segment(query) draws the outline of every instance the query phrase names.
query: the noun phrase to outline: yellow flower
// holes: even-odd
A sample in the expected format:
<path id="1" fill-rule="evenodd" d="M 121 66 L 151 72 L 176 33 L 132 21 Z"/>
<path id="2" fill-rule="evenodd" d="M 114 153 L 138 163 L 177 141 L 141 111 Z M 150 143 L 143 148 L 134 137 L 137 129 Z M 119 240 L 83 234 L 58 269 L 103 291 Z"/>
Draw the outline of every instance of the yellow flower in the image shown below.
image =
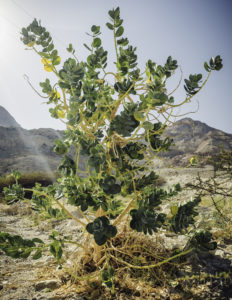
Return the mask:
<path id="1" fill-rule="evenodd" d="M 191 165 L 197 165 L 197 158 L 195 157 L 191 157 L 190 162 Z"/>
<path id="2" fill-rule="evenodd" d="M 52 97 L 54 99 L 60 99 L 61 97 L 60 93 L 56 90 L 53 90 L 49 95 L 49 97 Z"/>
<path id="3" fill-rule="evenodd" d="M 59 99 L 61 98 L 61 96 L 59 92 L 57 90 L 56 93 L 56 98 Z"/>
<path id="4" fill-rule="evenodd" d="M 57 113 L 58 117 L 62 119 L 65 118 L 65 111 L 61 110 L 58 110 Z"/>
<path id="5" fill-rule="evenodd" d="M 51 61 L 50 60 L 46 58 L 42 58 L 41 61 L 44 65 L 49 64 L 51 64 Z"/>
<path id="6" fill-rule="evenodd" d="M 35 44 L 35 42 L 33 41 L 30 42 L 26 45 L 29 47 L 33 47 Z"/>
<path id="7" fill-rule="evenodd" d="M 61 61 L 61 60 L 60 56 L 57 56 L 56 59 L 53 60 L 53 64 L 55 65 L 59 65 Z"/>
<path id="8" fill-rule="evenodd" d="M 44 58 L 40 61 L 44 64 L 44 68 L 47 72 L 51 72 L 53 69 L 52 62 L 48 59 Z"/>

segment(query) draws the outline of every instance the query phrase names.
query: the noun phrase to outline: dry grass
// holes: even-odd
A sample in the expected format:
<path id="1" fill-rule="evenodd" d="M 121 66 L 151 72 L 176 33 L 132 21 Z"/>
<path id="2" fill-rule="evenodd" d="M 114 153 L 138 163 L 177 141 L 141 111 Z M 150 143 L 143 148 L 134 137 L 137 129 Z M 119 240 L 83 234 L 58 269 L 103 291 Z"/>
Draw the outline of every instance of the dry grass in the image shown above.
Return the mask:
<path id="1" fill-rule="evenodd" d="M 164 247 L 158 234 L 156 238 L 132 232 L 128 227 L 124 226 L 122 232 L 117 235 L 114 239 L 107 243 L 107 248 L 102 247 L 100 250 L 100 257 L 97 263 L 94 259 L 94 247 L 89 244 L 87 239 L 83 249 L 75 253 L 69 259 L 76 262 L 70 269 L 64 269 L 68 273 L 77 294 L 84 296 L 88 299 L 160 299 L 154 296 L 161 294 L 168 296 L 171 290 L 175 294 L 170 282 L 178 276 L 179 269 L 184 263 L 177 259 L 153 268 L 142 268 L 144 267 L 154 265 L 174 255 L 171 251 L 167 251 Z M 102 285 L 101 276 L 102 270 L 107 268 L 108 263 L 115 269 L 114 288 L 115 294 L 111 293 L 110 289 Z M 181 294 L 175 299 L 183 299 Z"/>

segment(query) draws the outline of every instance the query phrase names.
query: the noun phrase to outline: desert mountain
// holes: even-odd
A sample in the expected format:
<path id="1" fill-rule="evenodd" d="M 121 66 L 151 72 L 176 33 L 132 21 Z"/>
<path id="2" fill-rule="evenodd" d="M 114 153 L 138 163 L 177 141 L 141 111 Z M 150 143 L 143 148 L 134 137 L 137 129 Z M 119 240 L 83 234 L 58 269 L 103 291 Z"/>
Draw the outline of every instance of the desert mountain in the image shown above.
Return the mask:
<path id="1" fill-rule="evenodd" d="M 26 130 L 21 128 L 15 127 L 0 127 L 0 174 L 5 174 L 10 172 L 15 169 L 19 170 L 24 173 L 31 172 L 35 172 L 39 171 L 42 172 L 51 173 L 56 170 L 58 165 L 60 161 L 60 157 L 56 154 L 53 151 L 54 144 L 53 143 L 55 139 L 58 139 L 61 133 L 58 131 L 51 129 L 40 129 Z"/>
<path id="2" fill-rule="evenodd" d="M 53 152 L 54 140 L 59 139 L 62 135 L 62 131 L 58 131 L 53 129 L 47 129 L 43 128 L 39 129 L 27 130 L 23 129 L 5 109 L 0 106 L 0 174 L 4 174 L 9 173 L 15 169 L 19 170 L 24 173 L 29 172 L 36 172 L 41 171 L 46 173 L 55 171 L 60 163 L 61 157 Z M 195 121 L 189 118 L 185 118 L 177 122 L 172 126 L 166 129 L 165 133 L 174 139 L 175 146 L 172 146 L 170 151 L 162 154 L 163 159 L 173 164 L 184 165 L 188 164 L 191 156 L 196 155 L 200 157 L 204 157 L 211 156 L 219 152 L 221 146 L 225 149 L 232 149 L 232 135 L 213 128 L 199 121 Z M 84 158 L 82 158 L 80 163 L 82 168 L 84 168 Z"/>
<path id="3" fill-rule="evenodd" d="M 21 127 L 11 115 L 4 107 L 0 106 L 0 126 L 7 127 Z"/>
<path id="4" fill-rule="evenodd" d="M 181 165 L 185 165 L 189 163 L 189 159 L 193 156 L 198 156 L 203 163 L 207 157 L 212 156 L 220 152 L 221 149 L 228 150 L 232 150 L 232 135 L 211 127 L 206 124 L 199 121 L 195 121 L 190 118 L 185 118 L 180 120 L 173 124 L 173 126 L 169 127 L 165 130 L 165 134 L 170 137 L 174 139 L 174 146 L 172 146 L 170 150 L 162 155 L 167 158 L 171 159 L 173 164 Z"/>

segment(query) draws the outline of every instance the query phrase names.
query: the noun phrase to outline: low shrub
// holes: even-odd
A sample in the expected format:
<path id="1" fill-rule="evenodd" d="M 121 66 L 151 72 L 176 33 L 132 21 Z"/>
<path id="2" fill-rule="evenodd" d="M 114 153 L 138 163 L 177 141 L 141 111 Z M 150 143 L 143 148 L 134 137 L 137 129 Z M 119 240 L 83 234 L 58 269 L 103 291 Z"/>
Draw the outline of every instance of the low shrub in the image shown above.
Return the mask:
<path id="1" fill-rule="evenodd" d="M 54 183 L 57 178 L 58 175 L 56 173 L 52 174 L 45 173 L 41 172 L 33 172 L 31 173 L 26 173 L 22 174 L 18 181 L 18 182 L 22 187 L 26 188 L 30 188 L 34 187 L 36 183 L 38 183 L 45 187 Z M 4 198 L 3 191 L 4 187 L 10 186 L 15 183 L 14 175 L 10 174 L 5 176 L 0 176 L 0 202 L 4 202 Z M 27 192 L 26 196 L 30 198 L 31 193 L 33 192 Z"/>
<path id="2" fill-rule="evenodd" d="M 24 201 L 25 193 L 32 192 L 31 205 L 40 213 L 46 213 L 51 218 L 72 218 L 83 232 L 83 242 L 79 242 L 75 235 L 72 240 L 54 230 L 49 236 L 50 241 L 46 244 L 41 239 L 35 238 L 31 240 L 4 232 L 0 233 L 0 247 L 5 254 L 15 258 L 28 258 L 31 254 L 33 259 L 39 259 L 47 248 L 56 259 L 59 268 L 63 267 L 65 246 L 70 243 L 79 246 L 80 251 L 77 257 L 80 261 L 79 276 L 75 274 L 79 281 L 86 280 L 92 286 L 95 279 L 100 279 L 102 285 L 114 294 L 117 289 L 117 281 L 125 278 L 125 269 L 135 270 L 135 274 L 130 274 L 131 278 L 142 274 L 155 276 L 156 268 L 194 252 L 214 250 L 217 245 L 212 239 L 210 232 L 204 232 L 195 227 L 195 218 L 198 214 L 196 209 L 202 198 L 197 197 L 183 204 L 173 205 L 170 200 L 183 189 L 178 183 L 172 188 L 166 190 L 159 186 L 164 182 L 151 168 L 150 163 L 158 153 L 168 151 L 173 141 L 168 137 L 163 137 L 163 133 L 174 110 L 187 103 L 201 90 L 208 80 L 212 71 L 219 71 L 222 67 L 222 59 L 217 56 L 204 65 L 207 75 L 204 81 L 202 74 L 192 74 L 183 82 L 187 97 L 182 101 L 176 104 L 173 94 L 175 90 L 168 92 L 166 87 L 167 81 L 178 68 L 178 63 L 170 55 L 162 66 L 149 59 L 142 71 L 138 68 L 136 47 L 129 45 L 129 40 L 123 36 L 124 30 L 119 8 L 109 10 L 110 21 L 106 25 L 112 33 L 115 47 L 115 72 L 107 71 L 108 52 L 102 46 L 100 26 L 92 25 L 90 34 L 92 41 L 90 45 L 84 44 L 89 52 L 86 61 L 79 62 L 71 43 L 67 50 L 73 57 L 66 59 L 60 68 L 61 58 L 55 48 L 49 32 L 36 19 L 27 27 L 22 29 L 22 41 L 30 49 L 34 50 L 41 60 L 45 71 L 54 73 L 58 81 L 52 84 L 48 78 L 40 84 L 52 117 L 62 120 L 67 127 L 61 141 L 57 139 L 54 151 L 63 157 L 59 169 L 59 179 L 53 184 L 43 188 L 39 183 L 33 188 L 23 188 L 19 182 L 21 174 L 14 172 L 15 183 L 3 189 L 8 204 Z M 153 249 L 149 247 L 149 243 L 144 243 L 148 234 L 152 235 L 161 232 L 170 232 L 175 235 L 186 235 L 189 241 L 178 253 L 170 253 L 155 258 Z M 79 177 L 81 155 L 87 155 L 85 177 Z M 166 198 L 170 203 L 170 214 L 163 213 L 160 207 Z M 71 204 L 83 218 L 77 218 L 66 208 Z M 70 155 L 70 147 L 75 147 L 75 158 Z M 155 243 L 150 244 L 155 247 Z"/>

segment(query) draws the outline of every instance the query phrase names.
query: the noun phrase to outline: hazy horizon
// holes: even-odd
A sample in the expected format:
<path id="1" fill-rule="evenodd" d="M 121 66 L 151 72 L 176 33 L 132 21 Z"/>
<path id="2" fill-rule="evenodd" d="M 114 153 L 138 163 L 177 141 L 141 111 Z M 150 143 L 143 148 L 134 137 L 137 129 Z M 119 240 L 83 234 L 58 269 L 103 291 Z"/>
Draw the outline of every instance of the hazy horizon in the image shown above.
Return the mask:
<path id="1" fill-rule="evenodd" d="M 25 128 L 20 124 L 19 124 L 12 114 L 1 105 L 0 104 L 0 108 L 3 107 L 18 124 L 19 125 L 20 125 L 22 129 L 30 130 L 39 129 L 51 129 L 60 130 L 60 129 L 48 127 L 31 128 L 27 129 L 29 128 Z M 198 121 L 196 122 L 200 121 L 200 122 L 205 124 L 214 129 L 219 129 L 212 126 L 209 126 L 207 123 L 187 116 L 188 117 L 183 117 L 183 118 L 179 120 L 181 121 L 187 119 L 192 119 L 194 121 Z M 226 132 L 222 130 L 224 132 L 228 134 L 232 134 L 232 133 L 228 132 Z M 1 121 L 0 123 L 1 125 Z"/>

